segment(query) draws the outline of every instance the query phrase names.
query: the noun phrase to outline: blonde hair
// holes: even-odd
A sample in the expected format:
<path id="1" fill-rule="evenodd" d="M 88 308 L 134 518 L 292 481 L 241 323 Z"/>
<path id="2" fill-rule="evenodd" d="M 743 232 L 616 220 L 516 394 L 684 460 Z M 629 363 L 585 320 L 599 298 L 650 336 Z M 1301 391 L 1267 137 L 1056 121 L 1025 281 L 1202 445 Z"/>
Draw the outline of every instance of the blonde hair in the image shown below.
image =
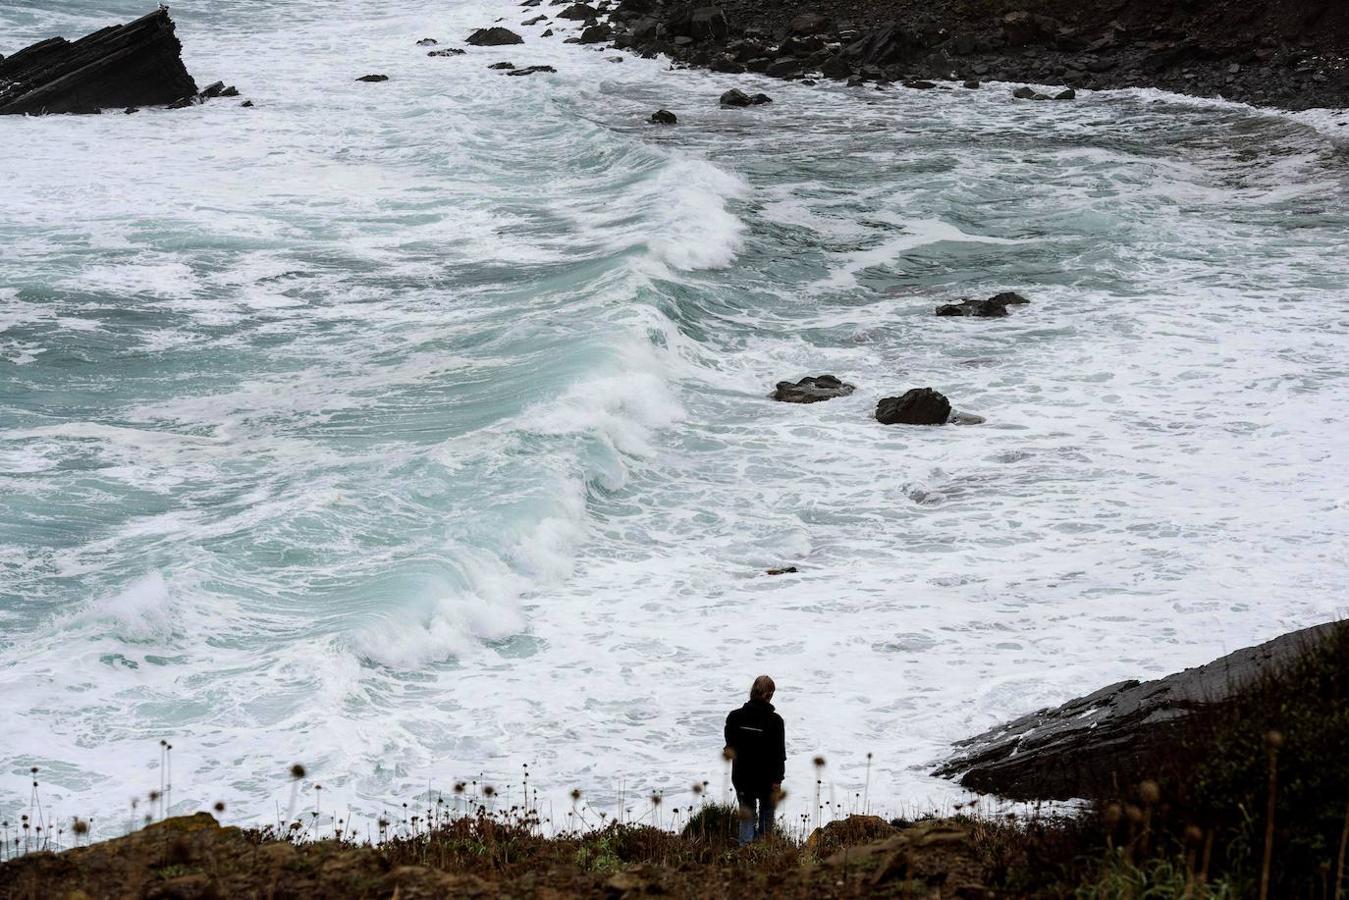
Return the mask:
<path id="1" fill-rule="evenodd" d="M 756 700 L 767 701 L 775 692 L 775 682 L 769 675 L 760 675 L 754 681 L 751 688 L 750 695 L 750 700 Z"/>

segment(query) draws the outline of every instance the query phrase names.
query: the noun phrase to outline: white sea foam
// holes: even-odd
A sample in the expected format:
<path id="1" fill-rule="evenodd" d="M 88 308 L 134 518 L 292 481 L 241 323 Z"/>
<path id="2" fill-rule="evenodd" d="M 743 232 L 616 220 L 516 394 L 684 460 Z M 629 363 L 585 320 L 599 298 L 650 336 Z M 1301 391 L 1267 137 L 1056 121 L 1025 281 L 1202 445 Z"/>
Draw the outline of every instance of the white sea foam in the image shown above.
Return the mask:
<path id="1" fill-rule="evenodd" d="M 373 812 L 464 776 L 508 784 L 526 761 L 546 789 L 582 788 L 599 808 L 662 788 L 673 806 L 694 779 L 720 790 L 720 718 L 755 674 L 773 672 L 790 729 L 789 788 L 813 782 L 810 756 L 827 755 L 830 788 L 845 807 L 871 770 L 872 808 L 940 804 L 963 795 L 926 772 L 955 738 L 1120 678 L 1157 675 L 1344 611 L 1346 336 L 1345 183 L 1336 112 L 1283 115 L 1144 92 L 1098 92 L 1074 104 L 1011 104 L 1004 91 L 863 91 L 753 79 L 776 103 L 747 111 L 717 108 L 725 77 L 543 40 L 532 25 L 522 46 L 430 59 L 417 38 L 453 43 L 503 13 L 472 1 L 426 9 L 294 0 L 264 12 L 240 0 L 175 11 L 193 72 L 235 82 L 255 103 L 93 118 L 0 119 L 0 369 L 0 721 L 0 806 L 27 803 L 27 767 L 41 765 L 48 798 L 112 823 L 131 793 L 158 787 L 158 740 L 175 743 L 175 803 L 185 812 L 224 798 L 234 817 L 268 818 L 293 761 L 323 777 L 324 800 Z M 990 421 L 979 428 L 883 429 L 871 417 L 878 398 L 926 384 Z M 0 12 L 2 46 L 106 24 L 102 7 Z M 774 382 L 829 371 L 857 384 L 854 395 L 807 407 L 770 403 Z M 937 302 L 1018 289 L 1033 302 L 996 321 L 933 318 Z M 560 73 L 512 79 L 485 68 L 504 56 Z M 645 124 L 657 106 L 679 113 L 675 129 Z M 355 83 L 368 70 L 391 74 L 386 84 Z"/>

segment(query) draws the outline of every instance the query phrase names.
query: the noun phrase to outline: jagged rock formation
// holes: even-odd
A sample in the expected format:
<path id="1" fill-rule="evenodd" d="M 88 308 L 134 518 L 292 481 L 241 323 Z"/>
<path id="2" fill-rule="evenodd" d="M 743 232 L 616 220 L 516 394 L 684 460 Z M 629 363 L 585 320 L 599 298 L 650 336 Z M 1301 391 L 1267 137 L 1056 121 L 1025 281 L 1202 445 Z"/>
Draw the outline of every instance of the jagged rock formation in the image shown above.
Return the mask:
<path id="1" fill-rule="evenodd" d="M 1147 682 L 1127 681 L 1113 684 L 1056 708 L 1041 710 L 957 744 L 961 752 L 939 768 L 935 774 L 958 778 L 962 787 L 1021 800 L 1112 797 L 1153 774 L 1156 763 L 1165 753 L 1179 723 L 1193 712 L 1220 704 L 1263 675 L 1273 674 L 1340 627 L 1336 622 L 1287 634 L 1258 646 L 1239 650 L 1206 665 Z"/>
<path id="2" fill-rule="evenodd" d="M 198 95 L 198 87 L 181 60 L 181 46 L 166 8 L 162 8 L 129 24 L 111 26 L 73 42 L 59 37 L 37 43 L 0 61 L 0 114 L 94 113 L 104 109 L 169 104 Z"/>

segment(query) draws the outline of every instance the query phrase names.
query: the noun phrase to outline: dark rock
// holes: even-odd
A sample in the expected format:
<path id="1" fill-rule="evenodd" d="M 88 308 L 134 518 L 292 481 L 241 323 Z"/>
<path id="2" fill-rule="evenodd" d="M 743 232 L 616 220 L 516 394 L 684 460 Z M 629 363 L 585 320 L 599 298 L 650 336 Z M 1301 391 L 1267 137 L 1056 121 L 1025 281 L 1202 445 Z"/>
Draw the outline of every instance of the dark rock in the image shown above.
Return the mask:
<path id="1" fill-rule="evenodd" d="M 899 397 L 882 398 L 878 403 L 875 415 L 876 419 L 883 424 L 941 425 L 946 423 L 951 413 L 951 405 L 946 397 L 930 387 L 912 389 Z"/>
<path id="2" fill-rule="evenodd" d="M 1016 99 L 1033 100 L 1048 100 L 1051 98 L 1046 95 L 1042 94 L 1027 86 L 1023 86 L 1014 90 L 1011 95 Z"/>
<path id="3" fill-rule="evenodd" d="M 507 61 L 497 62 L 486 67 L 491 70 L 507 70 L 514 69 L 515 65 L 511 62 Z"/>
<path id="4" fill-rule="evenodd" d="M 584 3 L 574 3 L 556 14 L 558 18 L 565 19 L 584 21 L 596 18 L 598 14 L 596 8 Z"/>
<path id="5" fill-rule="evenodd" d="M 1051 18 L 1022 11 L 1007 13 L 1001 22 L 1005 38 L 1009 46 L 1017 47 L 1035 43 L 1044 43 L 1051 42 L 1060 30 L 1060 25 Z"/>
<path id="6" fill-rule="evenodd" d="M 914 89 L 925 90 L 934 88 L 938 85 L 930 81 L 922 80 L 910 80 L 902 82 L 904 87 Z"/>
<path id="7" fill-rule="evenodd" d="M 667 110 L 662 109 L 656 111 L 651 115 L 649 120 L 651 124 L 666 125 L 673 125 L 677 124 L 677 116 L 673 113 Z"/>
<path id="8" fill-rule="evenodd" d="M 245 108 L 250 108 L 254 107 L 254 102 L 250 100 L 246 100 L 239 105 Z"/>
<path id="9" fill-rule="evenodd" d="M 382 74 L 369 74 L 355 79 L 359 82 L 376 83 L 385 82 L 389 80 L 389 76 Z"/>
<path id="10" fill-rule="evenodd" d="M 678 11 L 666 21 L 666 27 L 671 35 L 688 37 L 696 41 L 723 41 L 727 38 L 730 28 L 724 13 L 718 6 L 703 6 L 701 7 L 685 7 Z"/>
<path id="11" fill-rule="evenodd" d="M 524 43 L 523 38 L 511 30 L 501 27 L 495 26 L 474 31 L 468 38 L 466 42 L 471 45 L 478 46 L 496 46 L 520 44 Z"/>
<path id="12" fill-rule="evenodd" d="M 725 54 L 716 58 L 709 67 L 712 71 L 721 73 L 732 74 L 741 74 L 746 71 L 746 67 Z"/>
<path id="13" fill-rule="evenodd" d="M 962 87 L 972 90 L 979 89 L 981 85 L 979 81 L 975 79 L 970 79 L 963 82 Z"/>
<path id="14" fill-rule="evenodd" d="M 101 109 L 167 104 L 197 95 L 197 85 L 181 61 L 181 45 L 165 6 L 155 12 L 125 25 L 110 26 L 73 42 L 57 37 L 35 44 L 0 61 L 0 114 L 93 113 Z"/>
<path id="15" fill-rule="evenodd" d="M 428 57 L 447 57 L 460 55 L 464 55 L 466 51 L 459 48 L 446 48 L 428 52 Z"/>
<path id="16" fill-rule="evenodd" d="M 237 97 L 240 93 L 236 86 L 229 86 L 220 92 L 219 96 L 229 98 Z"/>
<path id="17" fill-rule="evenodd" d="M 825 45 L 823 40 L 818 37 L 798 37 L 794 36 L 783 41 L 779 46 L 777 52 L 779 57 L 788 56 L 803 58 L 807 58 L 823 49 Z"/>
<path id="18" fill-rule="evenodd" d="M 1123 681 L 1052 709 L 1044 709 L 957 744 L 960 752 L 935 772 L 940 776 L 957 777 L 967 789 L 1020 799 L 1117 798 L 1120 789 L 1155 775 L 1157 764 L 1170 749 L 1177 725 L 1195 711 L 1211 709 L 1264 675 L 1277 672 L 1319 642 L 1328 639 L 1342 623 L 1332 623 L 1290 633 L 1258 646 L 1237 651 L 1208 664 L 1148 682 Z"/>
<path id="19" fill-rule="evenodd" d="M 1026 305 L 1029 301 L 1015 292 L 1002 292 L 984 300 L 977 300 L 962 298 L 957 304 L 942 304 L 935 309 L 935 315 L 947 317 L 956 316 L 991 318 L 996 317 L 1006 317 L 1008 314 L 1007 305 Z"/>
<path id="20" fill-rule="evenodd" d="M 764 70 L 764 74 L 771 77 L 784 78 L 799 77 L 805 69 L 800 61 L 791 57 L 784 57 L 775 60 Z"/>
<path id="21" fill-rule="evenodd" d="M 986 423 L 986 418 L 974 414 L 956 411 L 952 412 L 948 420 L 948 424 L 959 425 L 977 425 Z"/>
<path id="22" fill-rule="evenodd" d="M 208 86 L 199 92 L 197 96 L 201 100 L 213 99 L 225 95 L 226 88 L 224 83 L 218 81 Z M 237 89 L 234 94 L 237 95 Z"/>
<path id="23" fill-rule="evenodd" d="M 1062 101 L 1067 100 L 1072 100 L 1076 98 L 1076 92 L 1071 87 L 1055 95 L 1053 99 Z"/>
<path id="24" fill-rule="evenodd" d="M 821 375 L 812 377 L 806 377 L 795 383 L 784 381 L 778 383 L 772 397 L 775 401 L 794 403 L 814 403 L 852 394 L 856 386 L 844 382 L 832 375 Z"/>
<path id="25" fill-rule="evenodd" d="M 537 16 L 521 23 L 522 27 L 528 27 L 533 26 L 542 22 L 548 21 L 548 17 L 541 14 Z"/>
<path id="26" fill-rule="evenodd" d="M 436 39 L 427 37 L 417 41 L 415 45 L 424 47 L 429 46 L 435 46 L 440 42 Z"/>
<path id="27" fill-rule="evenodd" d="M 786 574 L 795 574 L 799 572 L 796 566 L 787 566 L 783 567 L 771 568 L 765 571 L 768 576 L 776 576 Z"/>
<path id="28" fill-rule="evenodd" d="M 772 102 L 771 98 L 761 93 L 751 96 L 746 94 L 738 89 L 731 89 L 720 96 L 719 101 L 722 106 L 733 107 L 745 107 L 755 105 L 760 105 Z"/>
<path id="29" fill-rule="evenodd" d="M 922 39 L 918 36 L 895 26 L 888 26 L 869 33 L 844 49 L 844 55 L 862 65 L 883 66 L 902 63 L 910 60 L 921 54 L 924 47 Z"/>
<path id="30" fill-rule="evenodd" d="M 850 78 L 854 71 L 852 65 L 841 55 L 836 55 L 827 60 L 821 67 L 821 71 L 824 76 L 832 79 L 841 80 Z"/>
<path id="31" fill-rule="evenodd" d="M 789 25 L 789 31 L 792 35 L 803 36 L 808 36 L 824 34 L 830 31 L 832 27 L 832 22 L 828 16 L 812 13 L 803 13 L 792 19 Z"/>
<path id="32" fill-rule="evenodd" d="M 556 73 L 556 69 L 549 65 L 533 65 L 526 67 L 512 70 L 505 73 L 509 76 L 524 76 L 542 73 Z"/>
<path id="33" fill-rule="evenodd" d="M 607 22 L 587 27 L 582 31 L 580 38 L 580 43 L 601 43 L 608 40 L 611 36 L 613 32 L 612 28 Z"/>

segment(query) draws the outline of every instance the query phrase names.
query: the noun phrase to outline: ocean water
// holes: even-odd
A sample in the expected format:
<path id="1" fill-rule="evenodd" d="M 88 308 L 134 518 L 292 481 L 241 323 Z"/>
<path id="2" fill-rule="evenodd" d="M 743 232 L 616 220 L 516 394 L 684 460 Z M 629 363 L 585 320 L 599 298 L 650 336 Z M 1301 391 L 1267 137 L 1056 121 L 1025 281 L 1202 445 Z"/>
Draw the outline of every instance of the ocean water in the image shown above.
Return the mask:
<path id="1" fill-rule="evenodd" d="M 173 8 L 193 75 L 237 85 L 256 109 L 221 100 L 190 110 L 0 121 L 0 812 L 27 811 L 34 765 L 47 808 L 123 828 L 131 798 L 161 785 L 159 741 L 172 742 L 175 811 L 226 801 L 232 821 L 270 821 L 297 761 L 324 787 L 324 807 L 376 812 L 466 779 L 509 787 L 524 771 L 560 812 L 572 787 L 610 815 L 656 790 L 683 807 L 695 781 L 723 791 L 720 724 L 760 672 L 775 675 L 788 728 L 792 815 L 813 804 L 814 754 L 827 757 L 821 794 L 835 805 L 896 811 L 955 802 L 962 792 L 926 774 L 954 740 L 1122 678 L 1159 675 L 1346 612 L 1349 583 L 1349 111 L 1289 115 L 1144 91 L 1084 94 L 1075 103 L 1013 103 L 1006 85 L 930 91 L 851 89 L 714 75 L 549 39 L 517 24 L 539 13 L 506 4 L 219 0 Z M 132 0 L 22 0 L 0 6 L 0 53 L 56 33 L 72 36 L 148 11 Z M 881 427 L 870 418 L 878 398 L 929 385 L 988 422 L 980 427 Z M 827 371 L 858 385 L 852 397 L 805 407 L 768 401 L 774 382 Z M 935 304 L 1011 288 L 1033 300 L 1002 321 L 934 318 Z M 451 45 L 502 16 L 527 43 L 429 59 L 420 37 Z M 721 111 L 715 98 L 732 85 L 771 93 L 771 107 Z M 556 66 L 559 74 L 512 78 L 486 68 L 499 60 Z M 644 123 L 661 106 L 681 116 L 674 129 Z"/>

